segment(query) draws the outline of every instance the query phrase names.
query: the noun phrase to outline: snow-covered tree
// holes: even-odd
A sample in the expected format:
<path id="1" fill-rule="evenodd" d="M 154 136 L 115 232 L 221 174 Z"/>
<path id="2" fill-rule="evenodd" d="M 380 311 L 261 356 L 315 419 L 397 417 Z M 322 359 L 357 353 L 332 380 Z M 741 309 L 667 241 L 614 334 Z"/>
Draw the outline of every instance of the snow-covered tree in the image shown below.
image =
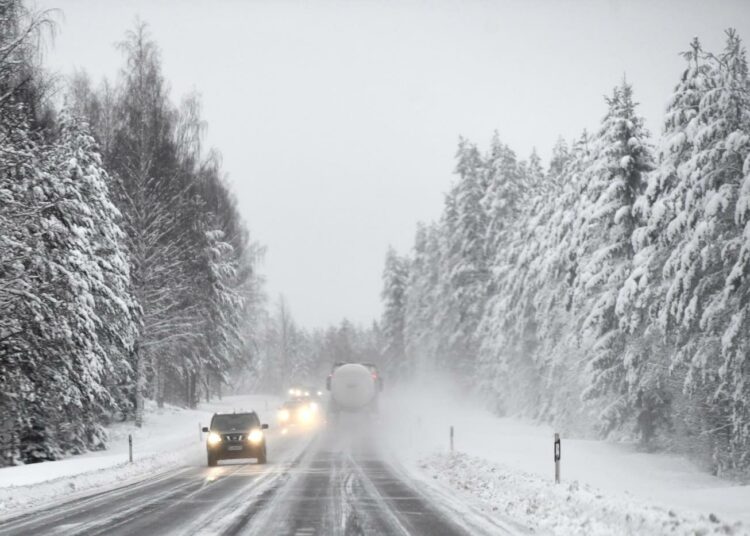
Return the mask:
<path id="1" fill-rule="evenodd" d="M 562 175 L 571 156 L 569 148 L 564 138 L 559 137 L 552 149 L 552 153 L 547 174 L 550 184 L 557 184 L 559 179 Z"/>
<path id="2" fill-rule="evenodd" d="M 88 290 L 93 300 L 98 340 L 105 363 L 103 383 L 118 409 L 127 409 L 130 399 L 129 385 L 133 374 L 128 362 L 138 331 L 137 320 L 139 316 L 140 308 L 132 293 L 126 237 L 122 227 L 122 218 L 112 199 L 111 189 L 112 181 L 102 166 L 102 161 L 93 137 L 64 109 L 59 119 L 60 133 L 53 154 L 56 169 L 60 170 L 61 178 L 76 186 L 82 209 L 89 219 L 83 221 L 88 225 L 89 256 L 81 267 L 89 281 Z"/>
<path id="3" fill-rule="evenodd" d="M 560 427 L 585 432 L 597 421 L 599 432 L 637 436 L 645 443 L 679 444 L 711 463 L 716 472 L 750 468 L 750 391 L 746 359 L 750 348 L 750 283 L 750 90 L 745 52 L 736 31 L 728 30 L 726 48 L 719 54 L 705 53 L 696 38 L 685 55 L 687 66 L 669 102 L 655 154 L 627 82 L 618 86 L 607 101 L 608 110 L 595 136 L 585 134 L 569 148 L 562 140 L 554 146 L 547 174 L 535 156 L 520 162 L 495 136 L 484 158 L 470 141 L 460 140 L 457 169 L 459 177 L 446 195 L 444 211 L 436 223 L 418 228 L 406 287 L 405 342 L 409 355 L 473 380 L 473 386 L 484 394 L 494 410 L 555 420 Z"/>
<path id="4" fill-rule="evenodd" d="M 262 250 L 251 241 L 222 175 L 217 151 L 204 156 L 201 144 L 204 127 L 197 95 L 188 96 L 179 111 L 170 103 L 160 68 L 158 49 L 140 23 L 121 46 L 128 61 L 116 88 L 106 83 L 94 92 L 85 73 L 77 73 L 69 83 L 65 108 L 58 114 L 46 98 L 46 82 L 37 62 L 42 29 L 50 25 L 47 14 L 28 11 L 19 0 L 0 0 L 0 259 L 0 464 L 42 460 L 104 446 L 103 424 L 118 411 L 142 421 L 143 396 L 151 396 L 161 403 L 167 398 L 195 405 L 201 378 L 208 396 L 225 382 L 227 369 L 247 364 L 252 359 L 262 294 L 255 264 Z"/>
<path id="5" fill-rule="evenodd" d="M 515 154 L 510 148 L 500 142 L 498 133 L 495 132 L 491 141 L 489 153 L 486 158 L 486 180 L 482 200 L 482 210 L 486 218 L 484 225 L 486 249 L 484 253 L 490 264 L 496 261 L 498 256 L 502 256 L 504 252 L 500 246 L 504 240 L 507 228 L 512 225 L 528 184 L 524 184 L 524 171 L 520 167 Z"/>
<path id="6" fill-rule="evenodd" d="M 381 322 L 384 346 L 383 350 L 384 358 L 388 371 L 399 378 L 405 378 L 411 376 L 414 365 L 412 357 L 405 354 L 405 341 L 406 287 L 409 275 L 409 259 L 399 256 L 393 248 L 388 249 L 382 278 L 383 284 L 381 295 L 384 306 Z"/>
<path id="7" fill-rule="evenodd" d="M 622 421 L 627 410 L 627 372 L 629 365 L 624 355 L 627 326 L 621 322 L 620 313 L 622 306 L 618 301 L 621 287 L 630 272 L 633 256 L 632 235 L 638 221 L 633 206 L 645 187 L 645 174 L 653 169 L 653 160 L 642 118 L 637 115 L 631 86 L 624 81 L 607 100 L 608 110 L 594 143 L 594 152 L 586 172 L 576 240 L 580 249 L 581 269 L 575 282 L 579 314 L 585 345 L 591 344 L 591 381 L 584 396 L 589 398 L 612 394 L 612 400 L 602 413 L 606 428 L 613 429 Z"/>
<path id="8" fill-rule="evenodd" d="M 444 340 L 440 344 L 444 354 L 441 359 L 448 370 L 453 370 L 459 377 L 470 378 L 474 373 L 476 348 L 475 331 L 481 317 L 488 277 L 488 266 L 486 242 L 487 216 L 482 206 L 487 186 L 484 162 L 476 146 L 461 138 L 456 156 L 457 160 L 455 172 L 459 177 L 446 201 L 447 210 L 444 225 L 444 262 L 442 282 L 442 291 L 448 298 L 449 302 L 444 304 L 444 311 L 441 318 L 435 320 Z"/>
<path id="9" fill-rule="evenodd" d="M 437 342 L 437 320 L 440 316 L 439 309 L 442 305 L 439 298 L 441 277 L 439 230 L 436 225 L 426 226 L 419 223 L 409 269 L 409 276 L 404 290 L 405 296 L 404 329 L 404 350 L 413 366 L 414 373 L 418 376 L 433 368 L 438 353 Z"/>
<path id="10" fill-rule="evenodd" d="M 620 316 L 630 335 L 625 354 L 628 365 L 629 407 L 635 413 L 636 429 L 643 441 L 648 441 L 661 429 L 668 429 L 675 421 L 670 415 L 676 410 L 672 402 L 681 389 L 676 377 L 685 375 L 681 367 L 675 367 L 676 340 L 666 299 L 671 269 L 664 270 L 676 242 L 682 238 L 686 223 L 684 210 L 693 197 L 683 171 L 692 151 L 700 103 L 710 84 L 710 67 L 703 56 L 700 44 L 695 38 L 689 51 L 683 54 L 688 64 L 668 103 L 655 169 L 648 175 L 646 189 L 636 202 L 634 209 L 639 218 L 639 224 L 633 234 L 634 257 L 631 271 L 620 292 Z"/>
<path id="11" fill-rule="evenodd" d="M 750 442 L 747 426 L 748 415 L 746 373 L 742 364 L 747 353 L 745 289 L 746 262 L 743 257 L 745 206 L 743 186 L 747 172 L 746 163 L 750 148 L 750 93 L 745 52 L 735 31 L 728 30 L 726 48 L 720 55 L 704 54 L 695 47 L 696 65 L 693 76 L 700 84 L 700 101 L 686 134 L 689 155 L 677 167 L 678 186 L 670 197 L 673 207 L 666 234 L 673 240 L 663 273 L 669 280 L 665 301 L 665 323 L 675 332 L 677 343 L 674 365 L 687 364 L 686 388 L 701 406 L 711 408 L 698 417 L 717 430 L 712 434 L 714 465 L 718 470 L 731 469 L 737 464 L 747 464 L 747 447 Z"/>

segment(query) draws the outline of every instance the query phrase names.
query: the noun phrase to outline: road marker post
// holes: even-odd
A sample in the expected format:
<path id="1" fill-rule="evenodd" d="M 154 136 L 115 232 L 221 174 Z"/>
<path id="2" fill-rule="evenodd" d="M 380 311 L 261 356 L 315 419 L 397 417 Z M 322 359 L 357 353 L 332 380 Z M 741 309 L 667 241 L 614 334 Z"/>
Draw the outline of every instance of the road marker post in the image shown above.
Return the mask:
<path id="1" fill-rule="evenodd" d="M 453 453 L 454 451 L 454 428 L 451 424 L 450 429 L 450 434 L 449 432 L 450 440 L 450 452 Z"/>
<path id="2" fill-rule="evenodd" d="M 133 448 L 132 433 L 128 435 L 129 455 L 129 463 L 133 463 Z"/>
<path id="3" fill-rule="evenodd" d="M 203 440 L 202 433 L 202 426 L 200 422 L 198 424 L 199 438 L 199 442 L 202 442 Z"/>
<path id="4" fill-rule="evenodd" d="M 554 433 L 554 450 L 555 472 L 555 482 L 556 484 L 560 483 L 560 470 L 561 448 L 561 443 L 559 433 Z"/>

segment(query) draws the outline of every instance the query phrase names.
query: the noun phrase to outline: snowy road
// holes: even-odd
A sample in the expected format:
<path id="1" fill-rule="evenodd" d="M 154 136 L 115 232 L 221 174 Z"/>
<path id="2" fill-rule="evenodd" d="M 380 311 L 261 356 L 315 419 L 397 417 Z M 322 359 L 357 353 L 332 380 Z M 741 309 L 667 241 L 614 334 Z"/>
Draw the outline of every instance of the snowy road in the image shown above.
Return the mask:
<path id="1" fill-rule="evenodd" d="M 212 469 L 198 463 L 121 488 L 60 504 L 46 510 L 0 522 L 0 535 L 35 534 L 123 534 L 215 534 L 331 535 L 354 536 L 373 534 L 454 536 L 479 533 L 476 519 L 462 519 L 467 514 L 453 511 L 450 503 L 420 491 L 393 465 L 387 453 L 369 433 L 351 434 L 328 429 L 315 433 L 274 431 L 268 436 L 269 462 L 266 466 L 228 462 Z M 506 526 L 485 518 L 483 527 L 488 534 L 511 534 Z"/>

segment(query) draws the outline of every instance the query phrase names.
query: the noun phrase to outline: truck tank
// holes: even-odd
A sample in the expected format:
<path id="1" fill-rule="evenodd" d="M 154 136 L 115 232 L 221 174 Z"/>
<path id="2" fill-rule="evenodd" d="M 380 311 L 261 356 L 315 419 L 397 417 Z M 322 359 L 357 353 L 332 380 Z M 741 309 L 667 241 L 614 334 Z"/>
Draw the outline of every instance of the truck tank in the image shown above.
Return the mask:
<path id="1" fill-rule="evenodd" d="M 331 410 L 335 412 L 340 410 L 349 411 L 358 411 L 374 408 L 379 389 L 379 383 L 376 373 L 365 365 L 357 363 L 347 363 L 336 367 L 331 373 L 329 386 L 331 394 Z"/>

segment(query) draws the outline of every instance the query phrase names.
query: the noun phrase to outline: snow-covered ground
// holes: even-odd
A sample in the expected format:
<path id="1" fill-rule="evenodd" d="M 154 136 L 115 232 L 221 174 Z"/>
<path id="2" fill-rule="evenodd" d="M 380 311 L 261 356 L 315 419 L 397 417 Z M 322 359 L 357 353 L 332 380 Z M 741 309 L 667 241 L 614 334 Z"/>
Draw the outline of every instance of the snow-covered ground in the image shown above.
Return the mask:
<path id="1" fill-rule="evenodd" d="M 645 534 L 750 534 L 750 488 L 707 475 L 682 457 L 643 453 L 628 445 L 562 438 L 562 484 L 553 484 L 553 429 L 536 424 L 497 417 L 446 390 L 442 391 L 384 393 L 379 428 L 408 478 L 416 479 L 429 496 L 458 512 L 473 512 L 529 528 L 541 534 Z M 129 423 L 110 427 L 110 449 L 54 462 L 0 469 L 0 519 L 44 505 L 102 491 L 170 473 L 185 465 L 203 465 L 206 455 L 198 427 L 207 424 L 213 411 L 256 409 L 264 422 L 273 423 L 279 399 L 263 396 L 241 396 L 201 405 L 197 410 L 149 407 L 144 428 L 136 429 Z M 127 463 L 127 434 L 134 435 L 134 464 Z M 449 453 L 449 426 L 455 427 L 455 452 Z"/>
<path id="2" fill-rule="evenodd" d="M 494 511 L 530 526 L 560 534 L 615 534 L 654 534 L 673 533 L 706 534 L 715 531 L 737 534 L 750 534 L 750 487 L 711 476 L 682 457 L 640 452 L 634 446 L 562 437 L 561 485 L 554 485 L 553 428 L 496 416 L 445 390 L 436 394 L 433 389 L 419 394 L 407 389 L 383 398 L 383 420 L 388 423 L 388 437 L 406 470 L 415 478 L 453 490 L 466 500 L 476 500 L 487 511 Z M 455 454 L 449 454 L 449 428 L 453 425 Z"/>
<path id="3" fill-rule="evenodd" d="M 172 470 L 181 465 L 202 463 L 205 458 L 204 436 L 200 434 L 200 427 L 208 425 L 213 412 L 239 411 L 255 409 L 263 422 L 274 422 L 279 399 L 267 395 L 226 397 L 222 400 L 202 404 L 193 411 L 169 406 L 159 409 L 153 404 L 148 404 L 144 425 L 140 430 L 131 423 L 114 424 L 108 429 L 110 438 L 107 450 L 88 453 L 56 461 L 0 469 L 0 517 L 45 504 L 123 485 Z M 133 436 L 133 463 L 128 463 L 128 434 Z"/>
<path id="4" fill-rule="evenodd" d="M 673 534 L 678 535 L 747 534 L 746 528 L 740 521 L 728 522 L 713 514 L 705 515 L 677 510 L 651 504 L 639 497 L 606 492 L 575 480 L 556 485 L 548 479 L 463 453 L 437 453 L 422 459 L 418 466 L 422 473 L 418 476 L 426 486 L 443 485 L 482 502 L 486 509 L 541 533 L 562 536 L 595 534 L 599 536 Z"/>

